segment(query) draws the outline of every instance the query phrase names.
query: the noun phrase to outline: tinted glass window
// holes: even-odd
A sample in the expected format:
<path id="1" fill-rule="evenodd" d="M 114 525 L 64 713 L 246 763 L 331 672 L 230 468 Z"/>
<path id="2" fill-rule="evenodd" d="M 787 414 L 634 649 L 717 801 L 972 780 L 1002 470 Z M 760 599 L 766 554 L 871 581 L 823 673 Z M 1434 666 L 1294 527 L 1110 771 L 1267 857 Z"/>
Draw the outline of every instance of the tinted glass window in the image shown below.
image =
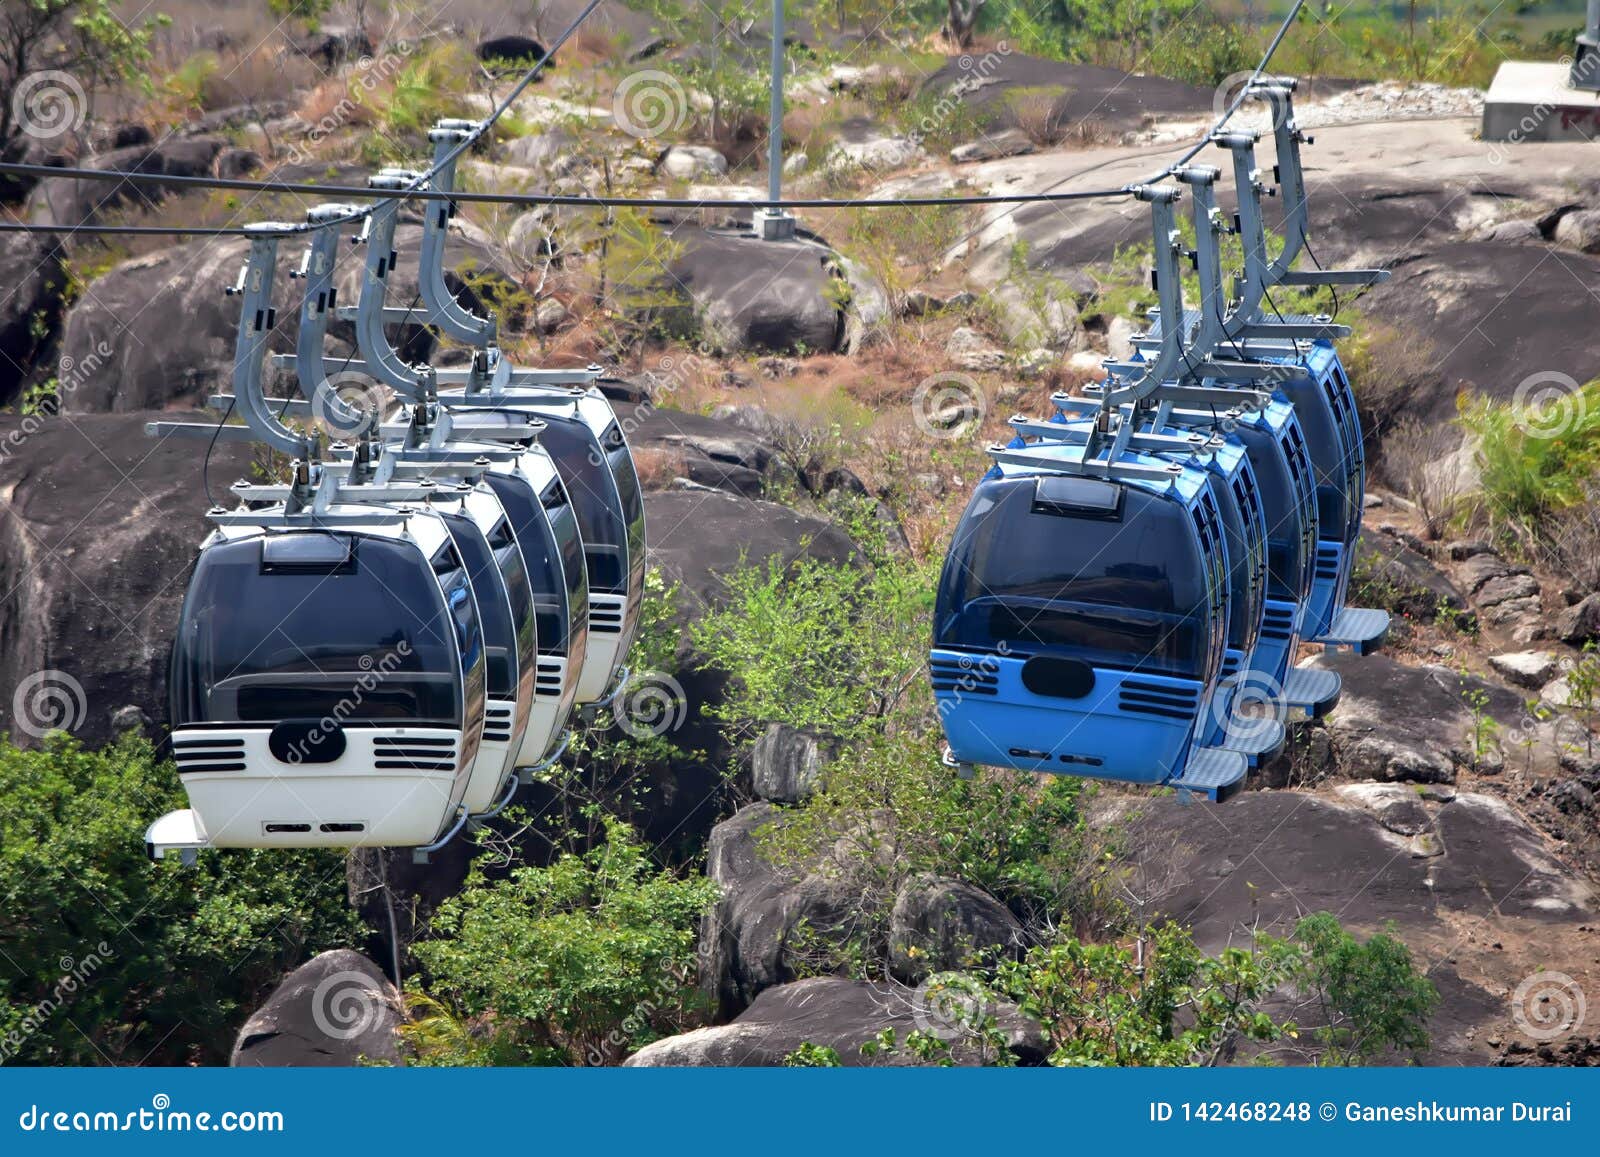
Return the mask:
<path id="1" fill-rule="evenodd" d="M 1290 384 L 1286 392 L 1295 406 L 1305 440 L 1307 455 L 1316 488 L 1320 537 L 1337 540 L 1343 535 L 1347 523 L 1349 472 L 1344 440 L 1328 398 L 1316 381 Z"/>
<path id="2" fill-rule="evenodd" d="M 516 629 L 519 666 L 524 674 L 531 671 L 536 660 L 537 646 L 535 609 L 528 573 L 516 539 L 506 518 L 501 518 L 489 532 L 488 541 L 506 589 L 511 609 L 512 621 Z"/>
<path id="3" fill-rule="evenodd" d="M 457 554 L 446 560 L 436 560 L 436 569 L 448 574 L 453 561 L 458 558 L 464 564 L 482 629 L 486 659 L 486 693 L 497 698 L 515 698 L 517 686 L 517 638 L 501 573 L 487 542 L 473 521 L 465 516 L 451 515 L 443 517 Z"/>
<path id="4" fill-rule="evenodd" d="M 1231 605 L 1228 627 L 1228 647 L 1248 652 L 1254 642 L 1254 628 L 1264 594 L 1257 585 L 1257 541 L 1248 531 L 1238 502 L 1226 480 L 1219 474 L 1208 472 L 1208 486 L 1213 496 L 1226 548 Z"/>
<path id="5" fill-rule="evenodd" d="M 612 422 L 602 439 L 609 467 L 616 481 L 622 511 L 627 523 L 627 538 L 630 554 L 630 570 L 638 573 L 631 577 L 640 582 L 645 564 L 645 542 L 643 496 L 635 467 L 624 436 L 616 422 Z"/>
<path id="6" fill-rule="evenodd" d="M 582 591 L 585 580 L 581 543 L 577 539 L 573 516 L 569 506 L 553 520 L 548 509 L 543 509 L 526 479 L 490 473 L 484 477 L 508 514 L 528 575 L 536 616 L 536 633 L 539 650 L 557 656 L 568 652 L 571 632 L 569 617 L 570 607 L 587 603 L 574 603 L 571 592 L 574 581 Z M 558 519 L 570 530 L 572 542 L 564 554 L 557 530 Z M 569 580 L 565 561 L 573 573 Z"/>
<path id="7" fill-rule="evenodd" d="M 935 621 L 935 645 L 1019 654 L 1065 654 L 1097 665 L 1198 678 L 1207 677 L 1210 624 L 1206 573 L 1185 507 L 1135 488 L 1124 488 L 1116 514 L 1072 514 L 1062 504 L 1036 503 L 1034 478 L 992 480 L 981 484 L 957 529 L 941 582 Z"/>
<path id="8" fill-rule="evenodd" d="M 1268 593 L 1272 599 L 1297 602 L 1302 596 L 1301 575 L 1304 562 L 1299 495 L 1278 441 L 1270 432 L 1251 426 L 1241 426 L 1236 432 L 1245 445 L 1256 480 L 1267 529 Z"/>
<path id="9" fill-rule="evenodd" d="M 264 561 L 261 537 L 208 547 L 201 555 L 189 588 L 174 648 L 172 711 L 175 725 L 330 716 L 351 720 L 404 720 L 460 726 L 462 715 L 454 621 L 427 564 L 413 547 L 383 539 L 298 532 L 271 536 L 274 546 Z"/>
<path id="10" fill-rule="evenodd" d="M 579 422 L 550 419 L 540 440 L 554 459 L 575 512 L 584 547 L 590 590 L 598 592 L 626 594 L 628 577 L 623 564 L 628 535 L 621 509 L 617 485 L 607 460 L 588 428 Z"/>

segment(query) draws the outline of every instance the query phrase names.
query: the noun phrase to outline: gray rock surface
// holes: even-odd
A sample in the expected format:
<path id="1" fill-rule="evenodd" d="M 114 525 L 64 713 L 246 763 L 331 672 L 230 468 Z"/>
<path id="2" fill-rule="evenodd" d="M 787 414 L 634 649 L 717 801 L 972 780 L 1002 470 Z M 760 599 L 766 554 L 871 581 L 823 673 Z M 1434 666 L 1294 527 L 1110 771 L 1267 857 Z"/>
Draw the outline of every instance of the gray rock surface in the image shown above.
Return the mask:
<path id="1" fill-rule="evenodd" d="M 234 1067 L 348 1067 L 367 1061 L 399 1062 L 396 1029 L 401 1022 L 400 996 L 388 979 L 367 957 L 346 948 L 322 953 L 290 973 L 241 1028 L 229 1063 Z"/>

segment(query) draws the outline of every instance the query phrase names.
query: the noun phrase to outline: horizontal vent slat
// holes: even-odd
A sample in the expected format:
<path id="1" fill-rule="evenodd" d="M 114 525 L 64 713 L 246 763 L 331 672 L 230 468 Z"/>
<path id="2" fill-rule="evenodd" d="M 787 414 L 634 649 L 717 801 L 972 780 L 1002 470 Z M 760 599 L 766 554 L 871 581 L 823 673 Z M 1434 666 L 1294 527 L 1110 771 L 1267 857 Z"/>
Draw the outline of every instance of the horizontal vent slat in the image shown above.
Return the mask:
<path id="1" fill-rule="evenodd" d="M 234 763 L 201 763 L 179 764 L 178 769 L 179 773 L 210 772 L 234 772 L 247 770 L 247 764 L 240 762 Z"/>
<path id="2" fill-rule="evenodd" d="M 374 767 L 380 770 L 448 771 L 455 771 L 455 763 L 432 763 L 420 761 L 385 760 L 375 760 Z"/>

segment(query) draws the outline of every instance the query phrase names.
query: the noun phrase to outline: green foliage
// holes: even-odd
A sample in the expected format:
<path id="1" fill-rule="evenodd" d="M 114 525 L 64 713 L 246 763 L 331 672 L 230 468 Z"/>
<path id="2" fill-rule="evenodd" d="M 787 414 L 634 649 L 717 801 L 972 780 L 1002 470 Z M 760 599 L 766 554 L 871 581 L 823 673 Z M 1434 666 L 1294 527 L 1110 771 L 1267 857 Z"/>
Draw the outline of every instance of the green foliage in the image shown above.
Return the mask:
<path id="1" fill-rule="evenodd" d="M 710 710 L 737 745 L 747 744 L 769 722 L 780 722 L 833 739 L 837 752 L 815 797 L 768 832 L 766 853 L 780 864 L 814 869 L 820 861 L 849 881 L 862 898 L 847 942 L 826 951 L 832 929 L 816 930 L 816 969 L 868 971 L 885 950 L 888 913 L 898 886 L 912 873 L 927 872 L 964 879 L 992 891 L 1032 924 L 1091 922 L 1103 916 L 1108 903 L 1102 840 L 1084 821 L 1082 781 L 995 770 L 971 781 L 958 779 L 940 760 L 942 738 L 925 669 L 927 634 L 939 564 L 870 549 L 871 566 L 830 565 L 811 560 L 744 569 L 728 576 L 728 600 L 691 627 L 694 648 L 710 665 L 732 675 L 724 702 Z"/>
<path id="2" fill-rule="evenodd" d="M 464 97 L 472 91 L 471 80 L 479 73 L 469 49 L 459 41 L 446 41 L 413 56 L 396 73 L 392 87 L 378 109 L 381 129 L 389 135 L 420 138 L 439 118 L 461 114 Z M 376 92 L 364 98 L 378 100 Z M 361 95 L 352 88 L 352 95 Z"/>
<path id="3" fill-rule="evenodd" d="M 1263 1058 L 1285 1050 L 1318 1064 L 1366 1064 L 1386 1054 L 1426 1048 L 1429 1039 L 1426 1024 L 1438 1000 L 1431 982 L 1417 972 L 1404 945 L 1382 933 L 1361 944 L 1327 912 L 1302 918 L 1289 940 L 1259 934 L 1250 948 L 1228 947 L 1214 957 L 1201 954 L 1188 931 L 1175 923 L 1158 926 L 1134 944 L 1086 944 L 1071 938 L 1033 949 L 1022 961 L 1001 965 L 995 987 L 1043 1025 L 1053 1048 L 1052 1065 L 1213 1065 L 1229 1059 L 1246 1042 L 1264 1047 Z M 1296 993 L 1317 1021 L 1309 1028 L 1265 1011 L 1268 1000 L 1285 991 Z"/>
<path id="4" fill-rule="evenodd" d="M 1321 1018 L 1308 1032 L 1323 1048 L 1319 1063 L 1340 1065 L 1367 1064 L 1391 1052 L 1421 1050 L 1428 1046 L 1427 1020 L 1437 1006 L 1439 997 L 1432 983 L 1416 970 L 1407 947 L 1389 934 L 1374 935 L 1364 945 L 1344 929 L 1334 915 L 1324 912 L 1302 918 L 1295 928 L 1295 939 L 1305 950 L 1305 961 L 1295 980 L 1302 991 L 1311 993 Z"/>
<path id="5" fill-rule="evenodd" d="M 9 141 L 21 131 L 22 102 L 12 99 L 25 75 L 44 68 L 66 72 L 87 90 L 129 81 L 138 91 L 149 92 L 150 84 L 145 68 L 151 58 L 150 43 L 155 31 L 172 23 L 165 15 L 145 16 L 137 14 L 126 22 L 119 16 L 120 0 L 29 0 L 25 3 L 8 3 L 0 27 L 0 92 L 8 95 L 0 104 L 0 143 Z M 66 110 L 68 116 L 85 117 L 90 109 L 78 105 L 74 94 L 57 91 L 72 107 Z"/>
<path id="6" fill-rule="evenodd" d="M 852 212 L 849 227 L 850 256 L 864 265 L 889 295 L 892 313 L 901 314 L 908 292 L 924 283 L 927 274 L 942 262 L 947 252 L 970 231 L 971 210 L 960 206 L 902 207 Z"/>
<path id="7" fill-rule="evenodd" d="M 268 0 L 268 8 L 275 15 L 281 18 L 293 18 L 309 24 L 315 24 L 333 8 L 333 0 Z"/>
<path id="8" fill-rule="evenodd" d="M 547 867 L 519 865 L 502 878 L 488 879 L 481 861 L 475 862 L 463 891 L 440 905 L 429 940 L 413 947 L 427 974 L 421 990 L 435 1003 L 404 1033 L 420 1064 L 485 1063 L 594 1064 L 611 1062 L 664 1034 L 680 1030 L 696 1011 L 695 932 L 702 913 L 716 900 L 716 885 L 699 875 L 683 878 L 657 868 L 631 829 L 620 821 L 607 820 L 605 841 L 586 852 L 563 854 Z"/>
<path id="9" fill-rule="evenodd" d="M 1462 398 L 1459 421 L 1478 441 L 1476 455 L 1482 494 L 1481 513 L 1493 533 L 1525 547 L 1537 547 L 1546 536 L 1553 517 L 1588 500 L 1588 486 L 1600 472 L 1600 380 L 1593 381 L 1543 407 L 1522 407 L 1485 398 Z"/>
<path id="10" fill-rule="evenodd" d="M 0 876 L 8 883 L 0 909 L 0 998 L 0 1045 L 5 1059 L 40 1065 L 225 1063 L 228 1044 L 246 1013 L 291 969 L 319 951 L 359 943 L 366 931 L 346 904 L 343 859 L 339 854 L 236 851 L 207 854 L 195 868 L 183 869 L 175 859 L 152 864 L 145 857 L 142 834 L 149 821 L 184 801 L 175 772 L 142 741 L 127 739 L 93 753 L 58 734 L 37 751 L 0 743 Z"/>
<path id="11" fill-rule="evenodd" d="M 841 1061 L 836 1050 L 828 1046 L 818 1046 L 809 1041 L 803 1041 L 797 1048 L 785 1056 L 783 1063 L 785 1067 L 808 1068 L 841 1067 Z"/>

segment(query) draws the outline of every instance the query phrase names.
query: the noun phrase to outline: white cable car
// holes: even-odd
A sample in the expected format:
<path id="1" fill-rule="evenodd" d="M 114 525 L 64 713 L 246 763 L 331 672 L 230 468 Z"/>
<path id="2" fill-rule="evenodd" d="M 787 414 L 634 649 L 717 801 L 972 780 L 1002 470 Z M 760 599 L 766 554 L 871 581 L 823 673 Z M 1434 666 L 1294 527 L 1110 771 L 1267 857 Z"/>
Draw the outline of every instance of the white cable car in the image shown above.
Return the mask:
<path id="1" fill-rule="evenodd" d="M 485 717 L 487 656 L 469 574 L 442 517 L 430 511 L 335 505 L 313 516 L 286 514 L 283 508 L 212 515 L 220 526 L 204 545 L 188 589 L 174 646 L 170 688 L 173 755 L 192 807 L 158 820 L 146 837 L 154 856 L 168 848 L 410 846 L 433 845 L 459 818 L 479 752 Z"/>

